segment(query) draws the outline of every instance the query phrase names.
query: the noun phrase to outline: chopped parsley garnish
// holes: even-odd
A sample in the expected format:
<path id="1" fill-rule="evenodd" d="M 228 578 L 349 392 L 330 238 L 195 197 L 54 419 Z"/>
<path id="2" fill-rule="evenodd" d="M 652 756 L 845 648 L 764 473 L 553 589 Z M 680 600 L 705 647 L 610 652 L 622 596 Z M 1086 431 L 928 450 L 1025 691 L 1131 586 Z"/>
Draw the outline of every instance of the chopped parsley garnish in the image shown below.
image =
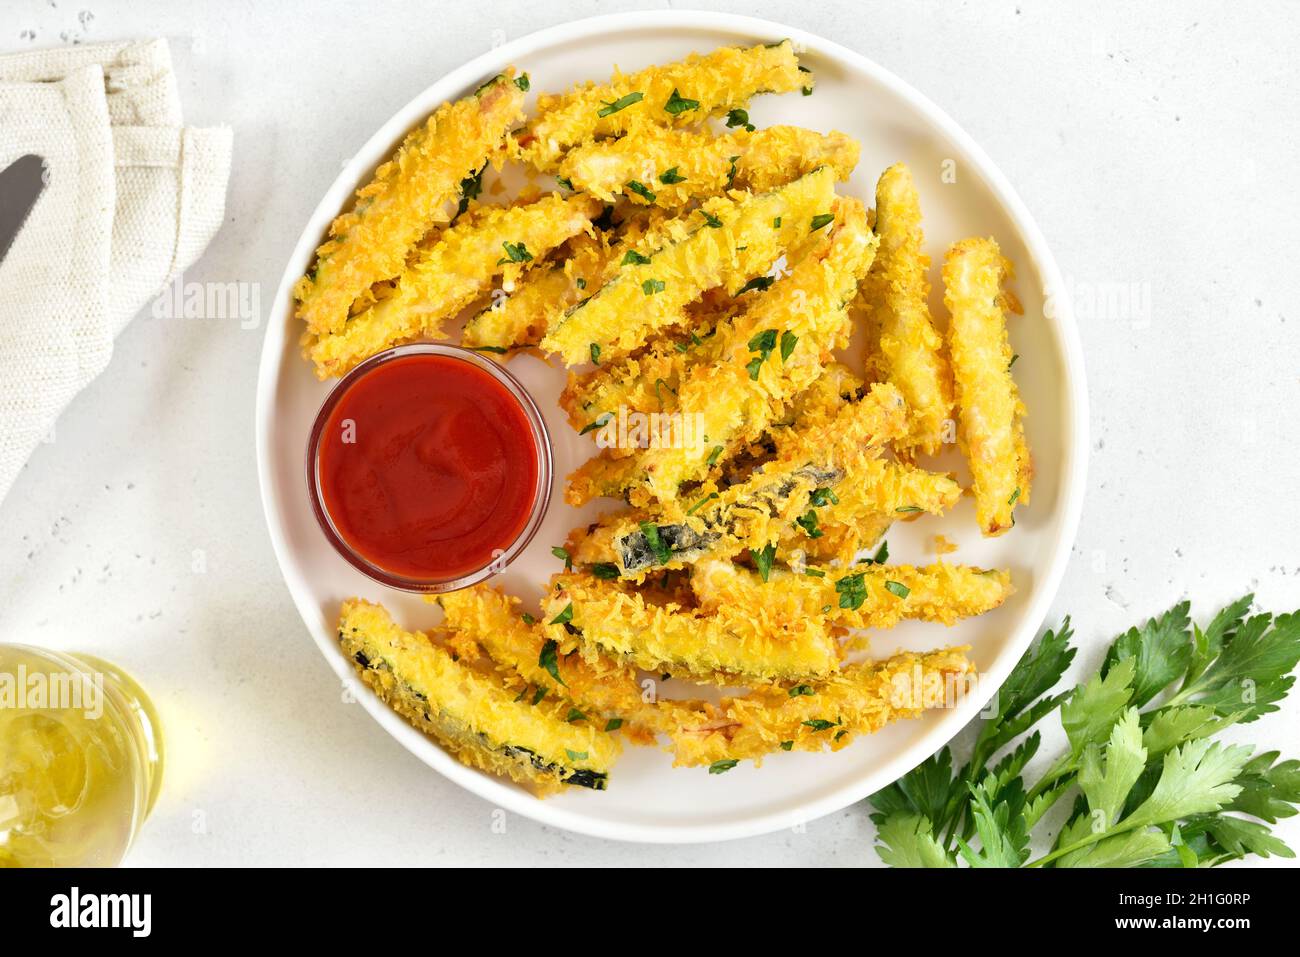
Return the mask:
<path id="1" fill-rule="evenodd" d="M 1010 506 L 1014 505 L 1020 496 L 1021 492 L 1020 487 L 1017 487 L 1009 498 L 1007 504 Z"/>
<path id="2" fill-rule="evenodd" d="M 571 622 L 573 617 L 573 605 L 571 601 L 565 608 L 550 621 L 551 625 L 562 624 L 566 624 Z"/>
<path id="3" fill-rule="evenodd" d="M 625 254 L 620 265 L 644 265 L 650 263 L 650 258 L 630 249 Z"/>
<path id="4" fill-rule="evenodd" d="M 812 218 L 810 231 L 814 232 L 830 224 L 834 219 L 834 215 L 830 213 L 826 213 L 817 215 Z"/>
<path id="5" fill-rule="evenodd" d="M 777 339 L 777 333 L 775 329 L 768 329 L 755 334 L 747 344 L 750 351 L 759 354 L 746 365 L 750 379 L 757 381 L 762 365 L 776 347 Z"/>
<path id="6" fill-rule="evenodd" d="M 604 729 L 607 732 L 613 731 L 622 727 L 623 719 L 615 717 L 615 718 L 608 719 Z"/>
<path id="7" fill-rule="evenodd" d="M 546 696 L 548 690 L 544 687 L 539 685 L 531 702 L 534 707 L 541 702 Z"/>
<path id="8" fill-rule="evenodd" d="M 792 750 L 793 740 L 788 740 L 780 742 L 779 747 L 783 750 L 788 752 Z"/>
<path id="9" fill-rule="evenodd" d="M 457 211 L 457 215 L 463 214 L 467 209 L 470 201 L 478 197 L 482 190 L 482 179 L 486 166 L 462 179 L 459 185 L 461 193 Z"/>
<path id="10" fill-rule="evenodd" d="M 781 335 L 780 353 L 783 362 L 789 359 L 798 341 L 798 336 L 792 332 L 787 330 Z"/>
<path id="11" fill-rule="evenodd" d="M 757 569 L 763 581 L 768 582 L 775 559 L 776 547 L 774 543 L 770 543 L 759 551 L 750 550 Z"/>
<path id="12" fill-rule="evenodd" d="M 825 576 L 825 572 L 821 570 L 809 567 L 804 570 L 805 577 L 824 578 Z"/>
<path id="13" fill-rule="evenodd" d="M 687 515 L 691 515 L 708 502 L 719 497 L 718 492 L 713 492 L 696 502 L 685 514 Z"/>
<path id="14" fill-rule="evenodd" d="M 571 180 L 566 177 L 556 177 L 557 184 L 571 191 L 574 191 L 574 186 Z"/>
<path id="15" fill-rule="evenodd" d="M 734 296 L 739 296 L 749 291 L 755 290 L 764 291 L 768 289 L 775 281 L 774 277 L 768 276 L 761 276 L 753 278 L 749 281 L 736 292 Z"/>
<path id="16" fill-rule="evenodd" d="M 584 278 L 579 277 L 576 281 L 576 285 L 579 290 L 585 290 L 587 284 Z"/>
<path id="17" fill-rule="evenodd" d="M 839 722 L 833 722 L 822 719 L 812 719 L 802 722 L 802 724 L 809 727 L 818 732 L 828 730 L 836 726 Z"/>
<path id="18" fill-rule="evenodd" d="M 834 587 L 839 595 L 839 607 L 852 610 L 860 608 L 866 600 L 867 596 L 865 584 L 865 577 L 862 572 L 837 580 Z"/>
<path id="19" fill-rule="evenodd" d="M 899 598 L 907 598 L 911 589 L 899 582 L 888 580 L 885 583 L 885 589 Z"/>
<path id="20" fill-rule="evenodd" d="M 584 435 L 591 431 L 602 427 L 610 421 L 613 417 L 613 413 L 607 412 L 599 416 L 580 430 L 579 434 Z"/>
<path id="21" fill-rule="evenodd" d="M 708 774 L 722 774 L 732 769 L 738 765 L 739 761 L 736 759 L 721 759 L 710 764 Z"/>
<path id="22" fill-rule="evenodd" d="M 782 216 L 778 216 L 773 219 L 773 228 L 780 228 L 782 223 Z"/>
<path id="23" fill-rule="evenodd" d="M 523 92 L 528 92 L 530 89 L 530 81 L 528 73 L 523 73 L 514 80 L 514 84 Z"/>
<path id="24" fill-rule="evenodd" d="M 645 199 L 650 203 L 654 203 L 657 195 L 642 183 L 636 180 L 630 180 L 626 185 L 629 190 Z"/>
<path id="25" fill-rule="evenodd" d="M 1013 354 L 1013 355 L 1007 366 L 1008 371 L 1013 367 L 1016 362 L 1021 356 L 1018 354 Z"/>
<path id="26" fill-rule="evenodd" d="M 601 347 L 596 343 L 591 343 L 589 349 L 591 361 L 593 365 L 599 365 L 601 351 Z"/>
<path id="27" fill-rule="evenodd" d="M 538 662 L 539 666 L 545 670 L 561 685 L 565 684 L 558 672 L 558 643 L 554 640 L 547 640 L 541 650 Z"/>
<path id="28" fill-rule="evenodd" d="M 724 446 L 718 445 L 713 447 L 706 463 L 711 468 L 717 461 L 719 457 L 724 450 Z"/>
<path id="29" fill-rule="evenodd" d="M 638 91 L 634 91 L 623 96 L 613 101 L 608 102 L 602 101 L 602 108 L 598 110 L 598 117 L 606 117 L 614 114 L 640 101 L 644 98 L 644 94 Z"/>
<path id="30" fill-rule="evenodd" d="M 662 540 L 659 529 L 655 524 L 648 522 L 641 522 L 640 528 L 650 549 L 654 552 L 659 564 L 666 564 L 671 558 L 671 550 Z"/>
<path id="31" fill-rule="evenodd" d="M 512 243 L 505 240 L 502 244 L 507 255 L 498 261 L 498 265 L 509 262 L 516 263 L 520 263 L 533 260 L 533 256 L 527 249 L 525 243 Z"/>
<path id="32" fill-rule="evenodd" d="M 571 708 L 565 720 L 570 723 L 582 720 L 587 720 L 587 716 L 580 710 L 576 708 Z"/>
<path id="33" fill-rule="evenodd" d="M 813 696 L 815 693 L 813 688 L 807 684 L 799 684 L 788 690 L 788 697 L 809 696 Z"/>
<path id="34" fill-rule="evenodd" d="M 737 173 L 736 162 L 739 158 L 739 154 L 729 157 L 729 163 L 730 165 L 726 182 L 726 188 L 730 189 Z"/>
<path id="35" fill-rule="evenodd" d="M 659 175 L 658 179 L 662 184 L 669 185 L 680 183 L 685 181 L 686 177 L 680 175 L 678 171 L 680 167 L 674 166 Z"/>
<path id="36" fill-rule="evenodd" d="M 720 218 L 704 210 L 700 210 L 701 215 L 705 218 L 706 225 L 712 228 L 721 228 L 723 224 Z"/>
<path id="37" fill-rule="evenodd" d="M 572 560 L 570 555 L 565 548 L 558 546 L 552 547 L 552 554 L 556 557 L 562 559 L 565 563 L 565 571 L 572 571 Z"/>
<path id="38" fill-rule="evenodd" d="M 749 132 L 754 132 L 755 126 L 750 122 L 747 110 L 740 108 L 736 108 L 731 110 L 727 113 L 726 124 L 727 128 L 743 128 Z"/>
<path id="39" fill-rule="evenodd" d="M 666 287 L 663 281 L 651 278 L 646 280 L 642 284 L 642 288 L 644 295 L 648 296 L 656 294 L 663 291 Z"/>
<path id="40" fill-rule="evenodd" d="M 670 114 L 676 116 L 686 111 L 698 109 L 700 104 L 698 100 L 681 97 L 679 93 L 678 89 L 674 88 L 671 95 L 664 105 L 664 110 Z"/>
<path id="41" fill-rule="evenodd" d="M 887 541 L 882 543 L 873 557 L 864 557 L 858 560 L 857 564 L 883 564 L 888 560 L 889 554 L 889 550 Z"/>
<path id="42" fill-rule="evenodd" d="M 838 504 L 839 500 L 831 488 L 818 488 L 813 491 L 810 496 L 810 504 L 815 507 L 823 507 L 829 504 Z"/>
<path id="43" fill-rule="evenodd" d="M 810 508 L 805 514 L 796 519 L 796 524 L 802 528 L 810 539 L 815 539 L 820 537 L 824 534 L 818 527 L 818 520 L 816 512 Z"/>
<path id="44" fill-rule="evenodd" d="M 522 620 L 527 624 L 531 626 L 537 624 L 537 619 L 531 614 L 525 611 L 521 616 Z"/>
<path id="45" fill-rule="evenodd" d="M 590 571 L 594 577 L 604 580 L 613 580 L 618 578 L 620 574 L 618 566 L 612 563 L 595 563 L 590 566 Z"/>

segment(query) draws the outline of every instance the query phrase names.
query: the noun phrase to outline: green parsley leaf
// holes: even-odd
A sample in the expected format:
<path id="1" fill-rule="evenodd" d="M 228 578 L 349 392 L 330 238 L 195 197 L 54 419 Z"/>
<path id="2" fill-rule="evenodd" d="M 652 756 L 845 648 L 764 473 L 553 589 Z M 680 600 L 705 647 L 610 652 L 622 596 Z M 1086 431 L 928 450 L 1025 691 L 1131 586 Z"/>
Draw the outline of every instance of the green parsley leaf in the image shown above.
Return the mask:
<path id="1" fill-rule="evenodd" d="M 834 215 L 829 213 L 815 215 L 812 219 L 810 232 L 814 232 L 830 224 L 834 219 Z"/>
<path id="2" fill-rule="evenodd" d="M 530 89 L 530 81 L 528 73 L 524 73 L 513 80 L 518 89 L 524 92 L 528 92 Z"/>
<path id="3" fill-rule="evenodd" d="M 679 167 L 674 166 L 660 174 L 658 178 L 661 183 L 665 185 L 671 185 L 687 181 L 685 177 L 679 174 Z"/>
<path id="4" fill-rule="evenodd" d="M 781 335 L 780 354 L 783 362 L 789 359 L 793 352 L 798 341 L 798 336 L 786 329 Z"/>
<path id="5" fill-rule="evenodd" d="M 757 552 L 751 549 L 750 553 L 762 580 L 767 583 L 775 560 L 776 548 L 775 543 L 770 543 Z"/>
<path id="6" fill-rule="evenodd" d="M 675 117 L 686 111 L 698 109 L 700 101 L 681 97 L 678 90 L 675 87 L 670 97 L 665 103 L 664 110 Z"/>
<path id="7" fill-rule="evenodd" d="M 839 596 L 839 608 L 855 610 L 861 607 L 866 600 L 867 596 L 865 584 L 865 577 L 862 572 L 839 579 L 835 583 L 835 588 Z"/>
<path id="8" fill-rule="evenodd" d="M 498 261 L 498 265 L 506 262 L 518 263 L 530 261 L 534 258 L 524 243 L 512 243 L 505 241 L 502 245 L 507 255 Z"/>
<path id="9" fill-rule="evenodd" d="M 596 343 L 591 343 L 589 347 L 591 361 L 593 365 L 599 365 L 601 351 L 601 347 Z"/>
<path id="10" fill-rule="evenodd" d="M 814 689 L 809 684 L 799 684 L 789 689 L 788 693 L 788 697 L 811 696 L 815 695 Z"/>
<path id="11" fill-rule="evenodd" d="M 754 290 L 764 291 L 771 287 L 775 280 L 775 277 L 765 276 L 760 276 L 752 279 L 745 283 L 734 295 L 739 296 L 747 292 Z"/>
<path id="12" fill-rule="evenodd" d="M 549 622 L 553 625 L 571 623 L 573 616 L 573 606 L 571 601 L 565 608 Z"/>
<path id="13" fill-rule="evenodd" d="M 704 217 L 706 225 L 711 228 L 721 228 L 723 224 L 721 219 L 705 210 L 699 210 L 700 214 Z"/>
<path id="14" fill-rule="evenodd" d="M 650 258 L 641 254 L 634 250 L 629 249 L 625 254 L 620 265 L 645 265 L 651 262 Z"/>
<path id="15" fill-rule="evenodd" d="M 622 718 L 615 717 L 607 720 L 604 730 L 607 732 L 617 730 L 622 727 L 623 722 Z"/>
<path id="16" fill-rule="evenodd" d="M 657 195 L 642 183 L 636 180 L 631 180 L 625 185 L 631 191 L 645 199 L 650 203 L 654 203 Z"/>
<path id="17" fill-rule="evenodd" d="M 598 116 L 603 118 L 614 114 L 642 100 L 643 98 L 643 93 L 634 91 L 623 96 L 613 101 L 608 102 L 602 101 L 602 108 L 598 110 Z"/>
<path id="18" fill-rule="evenodd" d="M 647 296 L 653 295 L 663 291 L 666 287 L 663 281 L 651 278 L 643 281 L 642 286 L 643 293 Z"/>
<path id="19" fill-rule="evenodd" d="M 708 773 L 712 775 L 724 773 L 734 768 L 738 765 L 739 761 L 735 759 L 723 759 L 714 762 L 709 766 Z"/>
<path id="20" fill-rule="evenodd" d="M 565 565 L 565 571 L 572 571 L 572 560 L 570 555 L 566 549 L 560 546 L 556 546 L 551 549 L 554 556 L 564 561 Z"/>
<path id="21" fill-rule="evenodd" d="M 747 131 L 752 132 L 755 130 L 755 126 L 750 122 L 748 114 L 745 109 L 735 108 L 728 111 L 726 119 L 726 126 L 729 128 L 743 128 Z"/>
<path id="22" fill-rule="evenodd" d="M 589 570 L 594 577 L 604 580 L 614 580 L 619 578 L 620 574 L 618 566 L 612 563 L 595 563 L 589 566 Z"/>
<path id="23" fill-rule="evenodd" d="M 910 594 L 910 588 L 897 581 L 886 580 L 884 586 L 887 591 L 901 599 L 907 598 Z"/>
<path id="24" fill-rule="evenodd" d="M 580 435 L 584 435 L 591 431 L 602 427 L 610 421 L 613 417 L 613 413 L 606 413 L 602 414 L 582 428 L 579 432 Z"/>
<path id="25" fill-rule="evenodd" d="M 547 671 L 560 685 L 566 684 L 561 678 L 558 671 L 558 643 L 554 640 L 547 640 L 541 650 L 538 663 L 540 667 Z"/>

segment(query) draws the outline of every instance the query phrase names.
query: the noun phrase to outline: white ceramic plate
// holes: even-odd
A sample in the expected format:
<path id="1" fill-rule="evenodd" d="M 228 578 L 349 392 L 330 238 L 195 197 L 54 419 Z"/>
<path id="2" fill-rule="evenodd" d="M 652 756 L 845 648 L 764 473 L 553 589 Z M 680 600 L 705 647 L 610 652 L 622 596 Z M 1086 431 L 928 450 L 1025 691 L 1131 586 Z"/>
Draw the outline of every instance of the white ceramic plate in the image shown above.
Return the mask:
<path id="1" fill-rule="evenodd" d="M 426 627 L 437 621 L 437 609 L 365 579 L 330 549 L 309 511 L 304 482 L 304 449 L 313 415 L 331 385 L 317 382 L 300 355 L 289 295 L 332 219 L 411 127 L 444 101 L 460 98 L 511 63 L 530 73 L 533 90 L 560 90 L 579 80 L 607 78 L 616 64 L 626 72 L 725 45 L 747 45 L 791 37 L 816 76 L 815 94 L 757 97 L 749 111 L 756 124 L 791 123 L 825 131 L 841 129 L 862 142 L 862 160 L 846 191 L 871 202 L 878 172 L 900 159 L 911 166 L 921 195 L 928 252 L 937 265 L 949 243 L 969 235 L 993 235 L 1018 269 L 1015 289 L 1026 310 L 1012 325 L 1017 378 L 1029 411 L 1028 434 L 1037 470 L 1031 506 L 1018 510 L 1016 529 L 993 541 L 979 537 L 968 498 L 946 517 L 897 525 L 889 534 L 891 561 L 923 563 L 934 559 L 933 536 L 939 532 L 961 546 L 951 561 L 1010 568 L 1018 591 L 1001 609 L 950 628 L 911 622 L 872 638 L 875 654 L 968 642 L 981 676 L 979 691 L 956 707 L 892 726 L 835 754 L 778 753 L 756 768 L 746 763 L 724 775 L 670 766 L 669 756 L 653 748 L 626 748 L 606 792 L 572 791 L 544 801 L 458 763 L 365 690 L 357 692 L 368 712 L 407 748 L 436 770 L 499 807 L 573 831 L 616 839 L 659 842 L 717 841 L 778 830 L 838 810 L 888 784 L 946 743 L 981 709 L 1038 631 L 1064 571 L 1080 513 L 1088 444 L 1081 350 L 1068 304 L 1059 296 L 1049 308 L 1045 291 L 1062 288 L 1057 267 L 1037 227 L 1005 179 L 968 135 L 917 91 L 857 53 L 791 27 L 739 16 L 674 11 L 625 14 L 590 19 L 542 31 L 492 50 L 434 83 L 383 124 L 340 174 L 307 223 L 283 276 L 270 317 L 261 362 L 256 412 L 256 437 L 262 495 L 272 540 L 289 590 L 316 643 L 342 680 L 358 683 L 333 637 L 339 601 L 355 594 L 385 603 L 408 628 Z M 602 507 L 568 508 L 560 494 L 563 477 L 594 450 L 589 437 L 575 436 L 555 407 L 564 373 L 526 355 L 510 365 L 546 411 L 555 446 L 556 486 L 549 515 L 530 547 L 502 577 L 505 588 L 531 602 L 559 566 L 549 549 Z M 936 267 L 935 315 L 943 315 Z M 954 455 L 945 467 L 962 468 Z"/>

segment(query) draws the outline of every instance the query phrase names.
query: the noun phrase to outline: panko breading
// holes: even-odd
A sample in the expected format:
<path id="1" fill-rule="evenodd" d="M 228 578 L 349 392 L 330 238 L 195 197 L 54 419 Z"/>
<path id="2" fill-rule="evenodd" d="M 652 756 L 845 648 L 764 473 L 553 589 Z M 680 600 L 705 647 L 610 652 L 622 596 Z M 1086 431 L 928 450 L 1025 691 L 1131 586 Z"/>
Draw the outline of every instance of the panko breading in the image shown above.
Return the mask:
<path id="1" fill-rule="evenodd" d="M 644 698 L 634 667 L 598 654 L 560 654 L 555 643 L 549 640 L 538 623 L 525 621 L 519 609 L 520 601 L 484 584 L 430 598 L 443 608 L 447 626 L 473 639 L 495 662 L 516 672 L 533 686 L 568 701 L 590 716 L 600 716 L 608 725 L 610 719 L 625 719 L 627 731 L 638 731 L 642 742 L 653 734 L 646 729 L 652 726 L 656 717 Z"/>
<path id="2" fill-rule="evenodd" d="M 760 609 L 778 624 L 817 619 L 846 627 L 879 629 L 890 628 L 907 618 L 953 625 L 958 619 L 982 614 L 1001 605 L 1012 592 L 1009 572 L 940 563 L 928 566 L 864 564 L 845 568 L 807 566 L 803 571 L 772 569 L 766 582 L 757 573 L 725 561 L 712 560 L 695 563 L 690 584 L 701 607 L 711 612 L 724 607 L 743 607 L 753 613 Z"/>
<path id="3" fill-rule="evenodd" d="M 901 162 L 884 171 L 877 184 L 875 230 L 880 239 L 879 254 L 861 294 L 859 306 L 873 311 L 871 325 L 878 333 L 878 342 L 869 343 L 874 377 L 896 384 L 908 405 L 912 428 L 902 446 L 932 455 L 940 451 L 952 412 L 953 400 L 952 374 L 928 308 L 929 284 L 927 277 L 930 260 L 924 253 L 919 200 L 909 169 Z"/>
<path id="4" fill-rule="evenodd" d="M 856 734 L 873 733 L 896 719 L 918 717 L 928 708 L 952 707 L 956 700 L 970 690 L 975 670 L 960 647 L 922 654 L 903 653 L 882 661 L 848 665 L 832 677 L 791 687 L 784 684 L 756 688 L 745 696 L 723 698 L 719 703 L 660 702 L 674 726 L 669 733 L 675 766 L 711 765 L 720 761 L 756 760 L 776 751 L 805 751 L 838 750 L 850 744 Z"/>
<path id="5" fill-rule="evenodd" d="M 693 680 L 719 684 L 807 678 L 829 674 L 839 666 L 838 644 L 827 627 L 815 621 L 779 625 L 745 609 L 722 608 L 715 614 L 705 614 L 673 604 L 659 605 L 648 602 L 641 592 L 588 573 L 573 572 L 555 576 L 543 600 L 543 627 L 563 651 L 575 646 L 583 657 L 598 660 L 609 654 L 647 671 L 689 675 Z"/>
<path id="6" fill-rule="evenodd" d="M 596 496 L 626 491 L 633 505 L 674 498 L 680 485 L 703 479 L 716 459 L 755 439 L 783 412 L 794 397 L 819 377 L 830 350 L 847 344 L 850 323 L 844 307 L 869 267 L 876 247 L 861 204 L 852 199 L 837 202 L 837 221 L 820 248 L 804 258 L 756 300 L 744 314 L 720 329 L 715 339 L 716 363 L 692 366 L 677 390 L 677 413 L 692 420 L 694 441 L 650 448 L 617 460 L 603 456 L 589 460 L 571 476 L 565 499 L 577 506 Z"/>
<path id="7" fill-rule="evenodd" d="M 1014 525 L 1013 507 L 1029 503 L 1032 466 L 1024 434 L 1023 419 L 1025 411 L 1010 369 L 1013 356 L 1004 316 L 1002 283 L 1011 269 L 994 240 L 975 238 L 955 243 L 948 251 L 943 272 L 946 305 L 950 313 L 949 343 L 956 388 L 958 415 L 958 437 L 970 463 L 978 522 L 984 536 L 1002 535 Z"/>
<path id="8" fill-rule="evenodd" d="M 309 337 L 336 334 L 344 327 L 354 300 L 363 296 L 374 283 L 391 279 L 401 273 L 408 253 L 433 225 L 447 219 L 443 208 L 461 196 L 462 182 L 482 168 L 504 143 L 508 129 L 523 118 L 524 94 L 511 79 L 514 71 L 491 80 L 470 97 L 443 105 L 405 139 L 393 158 L 379 167 L 373 180 L 358 191 L 353 209 L 333 220 L 329 240 L 318 249 L 315 270 L 298 281 L 294 291 L 298 317 L 305 321 Z"/>
<path id="9" fill-rule="evenodd" d="M 605 236 L 582 233 L 567 242 L 566 254 L 561 262 L 544 264 L 527 272 L 516 281 L 512 290 L 497 297 L 491 306 L 470 319 L 463 330 L 462 344 L 473 349 L 509 350 L 536 345 L 541 340 L 553 316 L 578 303 L 589 289 L 599 288 L 611 267 L 624 252 L 620 247 L 613 246 Z"/>
<path id="10" fill-rule="evenodd" d="M 651 67 L 629 75 L 616 71 L 607 85 L 587 82 L 564 94 L 542 94 L 537 101 L 538 116 L 516 136 L 520 158 L 542 172 L 553 173 L 567 150 L 592 140 L 617 136 L 643 125 L 688 127 L 742 106 L 759 93 L 783 93 L 813 86 L 811 74 L 800 68 L 792 44 L 788 39 L 779 43 L 749 48 L 722 47 L 705 55 L 696 54 L 675 63 Z"/>
<path id="11" fill-rule="evenodd" d="M 773 190 L 823 166 L 831 168 L 839 181 L 847 180 L 859 158 L 858 142 L 842 133 L 822 134 L 798 127 L 777 126 L 751 132 L 742 129 L 722 137 L 703 131 L 644 126 L 618 139 L 592 142 L 569 152 L 560 166 L 559 175 L 577 188 L 610 202 L 620 200 L 672 209 L 732 188 L 758 193 Z"/>
<path id="12" fill-rule="evenodd" d="M 441 334 L 443 322 L 490 291 L 494 276 L 502 276 L 502 287 L 508 289 L 539 256 L 587 229 L 603 207 L 596 199 L 580 195 L 566 199 L 551 194 L 529 204 L 505 207 L 483 207 L 465 222 L 447 229 L 436 244 L 403 271 L 393 294 L 351 319 L 340 333 L 322 338 L 309 349 L 319 377 L 341 375 L 363 360 L 391 346 L 418 336 L 436 337 Z"/>
<path id="13" fill-rule="evenodd" d="M 495 676 L 481 673 L 459 662 L 425 635 L 401 630 L 383 607 L 358 599 L 344 602 L 337 631 L 344 652 L 377 695 L 419 729 L 433 736 L 463 763 L 496 774 L 504 774 L 544 796 L 566 784 L 603 790 L 620 746 L 617 739 L 585 721 L 568 721 L 568 707 L 553 699 L 533 703 L 507 687 Z"/>
<path id="14" fill-rule="evenodd" d="M 714 200 L 697 212 L 695 229 L 689 235 L 654 252 L 646 261 L 626 261 L 615 277 L 587 300 L 569 311 L 553 325 L 541 344 L 545 351 L 558 353 L 567 366 L 588 362 L 594 346 L 606 360 L 621 358 L 646 342 L 657 330 L 681 321 L 683 309 L 707 290 L 721 285 L 735 292 L 770 269 L 785 249 L 810 233 L 817 216 L 829 215 L 833 201 L 833 171 L 824 167 L 774 191 L 738 200 Z"/>
<path id="15" fill-rule="evenodd" d="M 589 561 L 614 563 L 622 576 L 643 576 L 653 569 L 681 567 L 707 556 L 728 557 L 747 549 L 760 550 L 778 541 L 808 509 L 814 491 L 835 488 L 849 470 L 879 455 L 883 444 L 904 433 L 907 415 L 898 391 L 888 384 L 877 384 L 865 398 L 844 408 L 840 415 L 824 425 L 801 432 L 799 441 L 791 443 L 784 456 L 766 463 L 744 481 L 720 491 L 705 494 L 686 511 L 678 501 L 651 518 L 613 516 L 591 529 L 581 544 L 585 554 L 602 555 Z"/>

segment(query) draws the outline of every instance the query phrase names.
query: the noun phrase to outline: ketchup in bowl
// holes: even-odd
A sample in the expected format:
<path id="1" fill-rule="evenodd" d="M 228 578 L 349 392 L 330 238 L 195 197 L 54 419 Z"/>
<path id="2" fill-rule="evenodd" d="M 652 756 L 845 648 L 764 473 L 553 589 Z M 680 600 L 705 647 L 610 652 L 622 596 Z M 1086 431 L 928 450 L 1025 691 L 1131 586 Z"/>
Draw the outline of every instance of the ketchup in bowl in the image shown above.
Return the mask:
<path id="1" fill-rule="evenodd" d="M 549 440 L 539 410 L 517 380 L 493 361 L 458 347 L 422 344 L 387 350 L 356 367 L 336 386 L 317 415 L 308 448 L 308 485 L 313 508 L 328 539 L 353 565 L 380 582 L 410 591 L 439 592 L 467 586 L 503 569 L 525 546 L 540 523 L 549 498 L 551 463 Z"/>

